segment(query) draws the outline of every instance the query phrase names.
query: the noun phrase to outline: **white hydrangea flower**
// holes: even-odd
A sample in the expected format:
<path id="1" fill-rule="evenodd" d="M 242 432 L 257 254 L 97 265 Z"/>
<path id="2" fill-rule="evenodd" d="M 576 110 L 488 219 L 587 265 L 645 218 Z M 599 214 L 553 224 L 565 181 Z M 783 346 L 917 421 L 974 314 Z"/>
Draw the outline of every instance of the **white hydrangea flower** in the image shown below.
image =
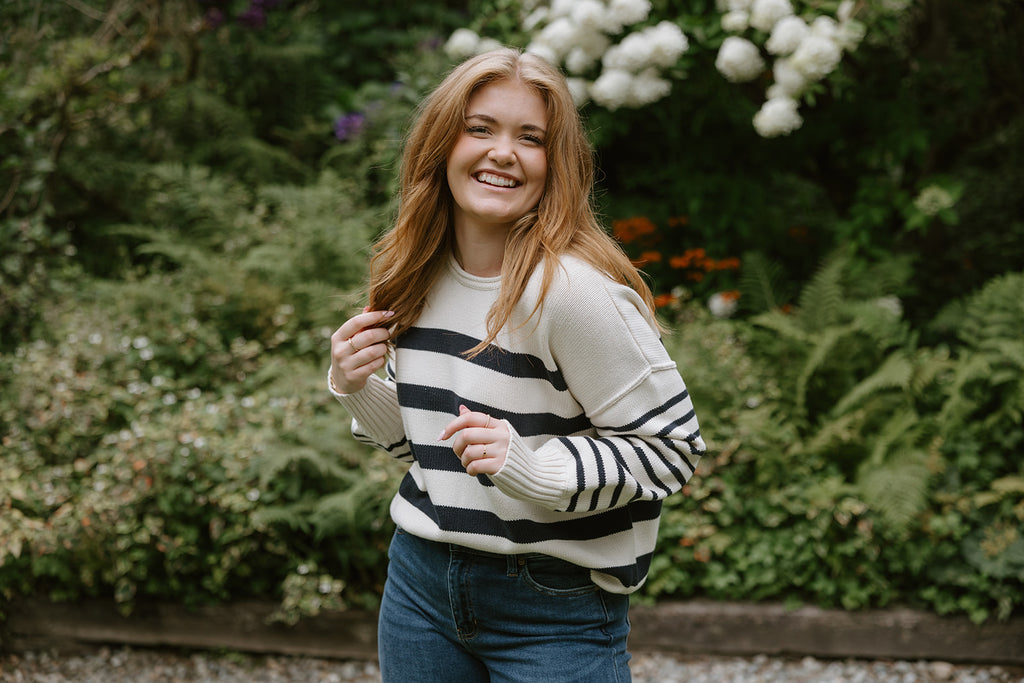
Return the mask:
<path id="1" fill-rule="evenodd" d="M 956 202 L 952 195 L 944 188 L 938 185 L 933 184 L 924 188 L 913 201 L 915 208 L 925 215 L 934 217 L 942 211 L 953 207 Z"/>
<path id="2" fill-rule="evenodd" d="M 587 103 L 590 99 L 589 90 L 589 83 L 584 79 L 576 77 L 570 77 L 566 79 L 568 87 L 574 102 L 577 107 L 581 107 Z"/>
<path id="3" fill-rule="evenodd" d="M 559 65 L 560 56 L 551 47 L 546 44 L 534 41 L 528 45 L 525 52 L 536 55 L 550 64 Z"/>
<path id="4" fill-rule="evenodd" d="M 831 17 L 822 15 L 815 18 L 810 27 L 813 35 L 827 38 L 834 41 L 839 30 L 839 25 L 837 21 Z"/>
<path id="5" fill-rule="evenodd" d="M 590 29 L 599 29 L 605 24 L 606 18 L 606 9 L 603 3 L 598 0 L 577 0 L 574 4 L 571 15 L 572 20 L 580 27 Z"/>
<path id="6" fill-rule="evenodd" d="M 626 26 L 636 24 L 646 20 L 651 10 L 650 0 L 609 0 L 604 28 L 608 33 L 617 34 Z"/>
<path id="7" fill-rule="evenodd" d="M 781 18 L 775 25 L 765 45 L 768 52 L 775 55 L 788 55 L 794 52 L 811 30 L 803 19 L 794 15 Z"/>
<path id="8" fill-rule="evenodd" d="M 572 14 L 574 3 L 575 5 L 576 0 L 551 0 L 550 5 L 550 14 L 552 18 L 568 17 Z"/>
<path id="9" fill-rule="evenodd" d="M 612 111 L 628 104 L 630 99 L 633 76 L 628 72 L 617 69 L 606 69 L 597 80 L 592 83 L 589 93 L 594 102 Z"/>
<path id="10" fill-rule="evenodd" d="M 753 124 L 757 132 L 763 137 L 769 138 L 788 134 L 802 126 L 803 121 L 798 112 L 798 104 L 796 100 L 788 97 L 770 98 L 764 103 L 753 119 Z"/>
<path id="11" fill-rule="evenodd" d="M 660 100 L 669 94 L 671 87 L 671 82 L 659 76 L 657 69 L 653 68 L 648 68 L 637 75 L 631 85 L 630 105 L 634 107 L 641 107 Z"/>
<path id="12" fill-rule="evenodd" d="M 731 33 L 741 33 L 749 27 L 749 12 L 745 10 L 733 10 L 725 13 L 721 19 L 721 25 L 724 31 Z"/>
<path id="13" fill-rule="evenodd" d="M 750 10 L 750 26 L 768 34 L 779 20 L 794 13 L 790 0 L 754 0 Z"/>
<path id="14" fill-rule="evenodd" d="M 672 21 L 662 21 L 654 27 L 650 27 L 644 30 L 644 34 L 648 37 L 652 45 L 651 64 L 663 68 L 674 66 L 681 56 L 689 47 L 688 40 L 679 26 Z"/>
<path id="15" fill-rule="evenodd" d="M 716 7 L 720 13 L 726 13 L 736 11 L 740 11 L 749 12 L 752 4 L 753 0 L 716 0 Z"/>
<path id="16" fill-rule="evenodd" d="M 568 72 L 574 74 L 582 74 L 588 71 L 596 64 L 597 60 L 583 49 L 579 47 L 574 47 L 565 58 L 565 67 Z"/>
<path id="17" fill-rule="evenodd" d="M 848 20 L 840 24 L 836 40 L 843 50 L 850 52 L 855 51 L 866 35 L 866 26 L 861 22 L 854 20 Z"/>
<path id="18" fill-rule="evenodd" d="M 758 76 L 765 68 L 765 63 L 758 50 L 757 46 L 747 39 L 736 36 L 729 36 L 723 41 L 716 58 L 715 65 L 719 72 L 732 82 L 744 82 L 752 80 Z"/>
<path id="19" fill-rule="evenodd" d="M 804 40 L 793 54 L 791 58 L 793 66 L 809 79 L 813 81 L 819 80 L 833 71 L 839 63 L 841 58 L 841 51 L 837 43 L 830 39 L 814 35 L 810 35 Z"/>
<path id="20" fill-rule="evenodd" d="M 454 31 L 444 46 L 444 50 L 447 55 L 455 59 L 464 59 L 477 54 L 477 49 L 480 39 L 477 33 L 467 28 L 459 28 Z"/>
<path id="21" fill-rule="evenodd" d="M 635 32 L 627 35 L 616 45 L 612 46 L 604 55 L 602 62 L 606 68 L 626 71 L 634 73 L 646 67 L 650 62 L 653 52 L 653 45 L 642 32 Z"/>
<path id="22" fill-rule="evenodd" d="M 493 38 L 482 38 L 477 45 L 476 54 L 481 54 L 490 51 L 502 48 L 503 46 L 501 42 Z"/>
<path id="23" fill-rule="evenodd" d="M 718 292 L 709 296 L 708 305 L 709 310 L 713 316 L 724 319 L 732 317 L 736 312 L 738 308 L 738 299 L 734 296 L 729 296 L 722 292 Z"/>
<path id="24" fill-rule="evenodd" d="M 772 87 L 776 88 L 776 92 L 780 90 L 784 94 L 794 98 L 799 96 L 806 88 L 809 82 L 806 76 L 793 65 L 791 59 L 787 58 L 780 58 L 775 60 L 772 68 L 773 72 L 774 83 Z M 774 96 L 769 93 L 769 97 Z"/>
<path id="25" fill-rule="evenodd" d="M 550 14 L 550 10 L 548 7 L 542 6 L 533 11 L 522 20 L 521 26 L 526 32 L 531 32 L 542 23 L 548 20 Z"/>
<path id="26" fill-rule="evenodd" d="M 853 0 L 843 0 L 840 4 L 837 10 L 837 17 L 840 22 L 846 22 L 851 20 L 854 15 L 856 7 L 856 2 Z"/>
<path id="27" fill-rule="evenodd" d="M 534 38 L 534 42 L 548 46 L 557 56 L 558 60 L 565 56 L 575 44 L 578 31 L 576 26 L 570 19 L 563 17 L 555 20 L 543 28 Z"/>
<path id="28" fill-rule="evenodd" d="M 611 43 L 611 39 L 602 32 L 598 30 L 582 30 L 578 32 L 575 47 L 580 49 L 594 61 L 600 60 L 610 47 Z"/>

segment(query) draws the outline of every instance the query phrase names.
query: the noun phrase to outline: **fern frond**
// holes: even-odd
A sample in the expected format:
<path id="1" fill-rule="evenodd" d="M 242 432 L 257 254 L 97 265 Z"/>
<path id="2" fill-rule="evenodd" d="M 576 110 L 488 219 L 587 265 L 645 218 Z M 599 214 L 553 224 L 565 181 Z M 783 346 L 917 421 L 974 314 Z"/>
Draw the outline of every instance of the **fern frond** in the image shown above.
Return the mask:
<path id="1" fill-rule="evenodd" d="M 796 387 L 796 401 L 797 409 L 801 415 L 806 414 L 807 387 L 812 377 L 825 363 L 829 358 L 831 353 L 841 339 L 855 330 L 855 326 L 832 327 L 822 330 L 813 338 L 813 344 L 798 377 Z"/>
<path id="2" fill-rule="evenodd" d="M 257 528 L 261 529 L 276 526 L 284 526 L 291 530 L 306 533 L 310 532 L 311 526 L 307 518 L 307 511 L 303 509 L 308 506 L 293 505 L 291 506 L 265 506 L 255 509 L 252 515 L 252 519 Z"/>
<path id="3" fill-rule="evenodd" d="M 862 380 L 837 402 L 832 411 L 833 415 L 840 415 L 846 412 L 853 406 L 859 404 L 871 396 L 883 391 L 891 389 L 900 389 L 909 390 L 914 373 L 914 369 L 911 362 L 902 351 L 896 351 L 889 355 L 878 369 L 869 376 Z"/>
<path id="4" fill-rule="evenodd" d="M 903 451 L 898 459 L 877 466 L 866 463 L 860 468 L 856 484 L 862 500 L 879 515 L 880 520 L 892 531 L 899 535 L 906 533 L 914 520 L 927 507 L 927 497 L 931 473 L 927 465 L 927 454 L 919 450 Z"/>
<path id="5" fill-rule="evenodd" d="M 844 251 L 831 254 L 801 291 L 799 300 L 798 317 L 806 331 L 814 333 L 821 331 L 838 321 L 840 308 L 844 299 L 843 276 L 848 264 L 848 258 Z"/>
<path id="6" fill-rule="evenodd" d="M 783 270 L 780 264 L 767 258 L 764 254 L 757 252 L 750 252 L 744 254 L 741 260 L 742 266 L 739 288 L 742 293 L 740 301 L 744 308 L 754 314 L 779 308 L 783 302 L 780 293 Z"/>
<path id="7" fill-rule="evenodd" d="M 765 313 L 755 316 L 750 320 L 754 324 L 775 332 L 782 337 L 802 344 L 810 342 L 810 337 L 798 323 L 794 317 L 785 314 L 777 310 L 772 310 Z"/>

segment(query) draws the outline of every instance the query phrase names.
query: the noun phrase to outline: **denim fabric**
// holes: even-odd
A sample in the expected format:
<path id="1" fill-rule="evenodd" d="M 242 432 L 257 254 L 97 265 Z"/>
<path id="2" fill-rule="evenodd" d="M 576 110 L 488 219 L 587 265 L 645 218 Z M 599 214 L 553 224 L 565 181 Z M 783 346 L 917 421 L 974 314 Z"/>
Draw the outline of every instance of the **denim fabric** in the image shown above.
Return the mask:
<path id="1" fill-rule="evenodd" d="M 624 683 L 630 680 L 626 642 L 629 630 L 628 596 L 609 593 L 591 583 L 587 569 L 542 554 L 498 555 L 425 540 L 399 530 L 391 542 L 388 575 L 381 606 L 378 633 L 380 666 L 384 683 L 482 682 L 553 683 L 577 681 L 591 683 Z"/>

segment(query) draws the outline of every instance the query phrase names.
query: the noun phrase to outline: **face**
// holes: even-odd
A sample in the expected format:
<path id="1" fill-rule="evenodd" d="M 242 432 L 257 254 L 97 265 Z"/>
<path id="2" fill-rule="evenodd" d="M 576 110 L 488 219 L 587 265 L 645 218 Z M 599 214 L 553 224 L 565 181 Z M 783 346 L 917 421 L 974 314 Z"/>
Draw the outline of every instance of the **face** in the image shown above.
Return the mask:
<path id="1" fill-rule="evenodd" d="M 480 87 L 472 96 L 466 106 L 464 128 L 447 159 L 447 180 L 455 202 L 455 231 L 508 231 L 514 222 L 536 207 L 544 192 L 547 174 L 546 142 L 547 114 L 545 102 L 537 91 L 516 80 L 503 79 Z"/>

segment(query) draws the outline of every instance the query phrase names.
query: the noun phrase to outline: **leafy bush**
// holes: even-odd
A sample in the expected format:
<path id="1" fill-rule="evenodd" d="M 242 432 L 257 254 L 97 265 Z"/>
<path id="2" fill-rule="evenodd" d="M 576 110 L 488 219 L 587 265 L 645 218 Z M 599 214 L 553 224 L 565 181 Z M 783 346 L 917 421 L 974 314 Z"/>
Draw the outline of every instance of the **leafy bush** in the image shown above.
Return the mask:
<path id="1" fill-rule="evenodd" d="M 1024 519 L 1024 470 L 1006 454 L 1018 452 L 1022 435 L 1021 308 L 1024 274 L 1005 275 L 956 307 L 965 344 L 957 357 L 945 349 L 918 347 L 891 301 L 852 298 L 842 284 L 850 260 L 838 253 L 801 292 L 800 305 L 787 315 L 775 310 L 747 322 L 716 321 L 686 308 L 672 349 L 688 381 L 713 450 L 687 488 L 688 495 L 670 499 L 648 589 L 652 597 L 703 595 L 724 599 L 777 598 L 854 609 L 900 601 L 928 605 L 941 613 L 965 612 L 978 622 L 993 616 L 1005 618 L 1024 603 L 1024 541 L 1018 532 Z"/>

